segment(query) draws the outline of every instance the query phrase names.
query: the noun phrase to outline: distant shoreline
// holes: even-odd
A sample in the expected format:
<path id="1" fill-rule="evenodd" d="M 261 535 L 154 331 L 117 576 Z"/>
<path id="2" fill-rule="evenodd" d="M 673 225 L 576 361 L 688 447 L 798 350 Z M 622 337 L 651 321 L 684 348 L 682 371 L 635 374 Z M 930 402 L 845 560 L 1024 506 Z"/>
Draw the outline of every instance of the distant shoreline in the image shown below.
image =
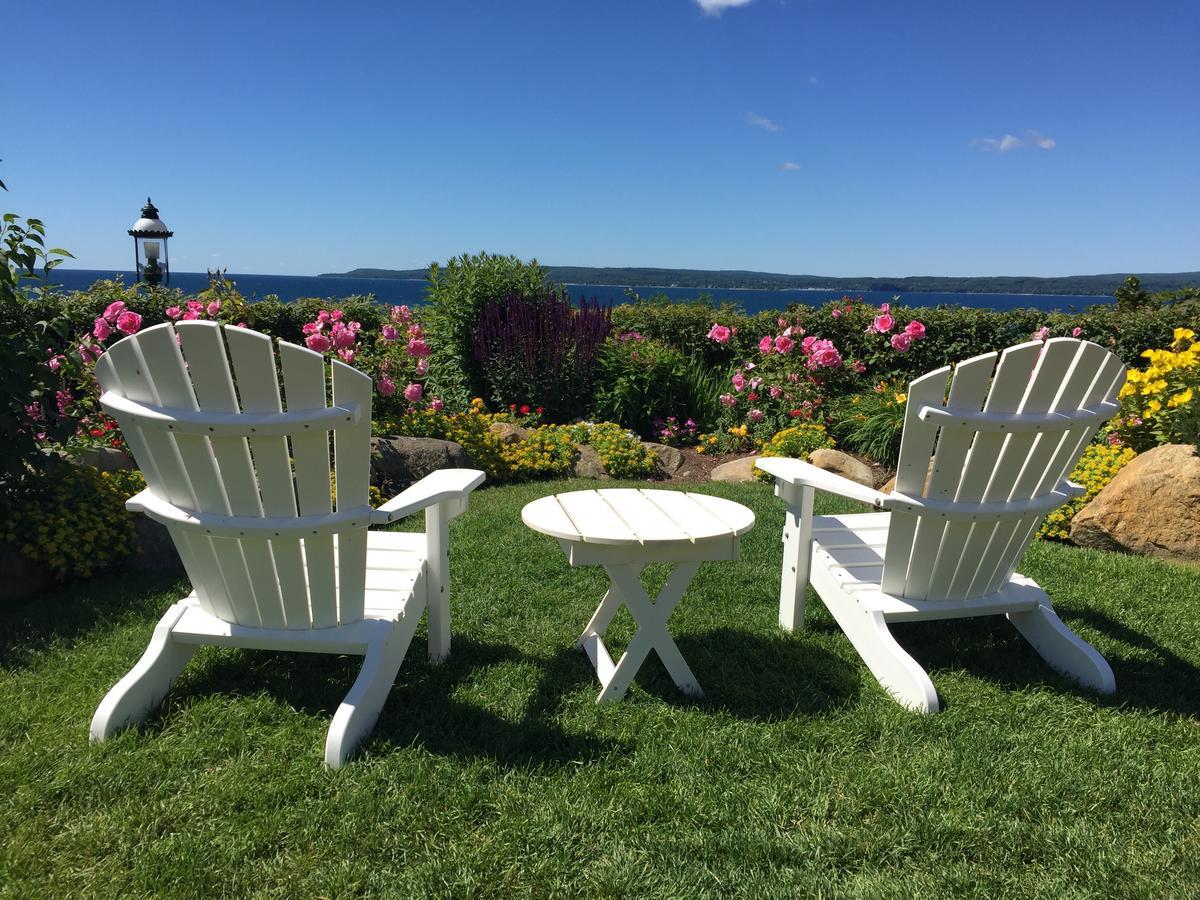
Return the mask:
<path id="1" fill-rule="evenodd" d="M 544 266 L 551 282 L 575 286 L 598 286 L 660 291 L 681 290 L 715 293 L 723 291 L 866 293 L 974 295 L 1110 297 L 1130 274 L 1136 274 L 1145 290 L 1152 293 L 1200 284 L 1200 272 L 1158 273 L 1115 273 L 1067 276 L 909 276 L 897 277 L 875 276 L 847 277 L 778 274 L 743 270 L 703 270 L 643 268 Z M 322 273 L 319 278 L 366 279 L 424 279 L 425 269 L 396 270 L 372 268 L 358 268 L 344 273 Z"/>

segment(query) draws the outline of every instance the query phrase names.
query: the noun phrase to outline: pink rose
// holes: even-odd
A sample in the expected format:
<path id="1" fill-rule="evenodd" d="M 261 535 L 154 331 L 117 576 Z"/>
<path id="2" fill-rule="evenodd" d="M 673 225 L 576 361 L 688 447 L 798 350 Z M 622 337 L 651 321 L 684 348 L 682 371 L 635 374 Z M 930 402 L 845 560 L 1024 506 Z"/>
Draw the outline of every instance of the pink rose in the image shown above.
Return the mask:
<path id="1" fill-rule="evenodd" d="M 234 327 L 241 328 L 249 328 L 248 323 L 244 322 L 240 322 L 236 323 Z"/>
<path id="2" fill-rule="evenodd" d="M 913 340 L 918 340 L 924 337 L 926 332 L 925 326 L 917 320 L 911 320 L 905 327 L 905 333 L 909 335 Z"/>
<path id="3" fill-rule="evenodd" d="M 334 322 L 338 322 L 344 317 L 344 313 L 341 309 L 332 311 L 329 315 L 330 319 Z"/>
<path id="4" fill-rule="evenodd" d="M 893 349 L 900 353 L 905 353 L 910 349 L 913 338 L 906 332 L 902 332 L 892 336 L 890 342 Z"/>
<path id="5" fill-rule="evenodd" d="M 707 337 L 719 343 L 728 343 L 731 337 L 731 331 L 729 327 L 714 323 L 711 327 Z"/>
<path id="6" fill-rule="evenodd" d="M 316 322 L 310 322 L 302 326 L 302 332 L 306 335 L 320 333 L 323 327 L 322 323 Z"/>
<path id="7" fill-rule="evenodd" d="M 386 341 L 394 341 L 400 339 L 400 332 L 393 325 L 384 325 L 382 329 L 382 338 Z"/>
<path id="8" fill-rule="evenodd" d="M 872 327 L 874 331 L 881 334 L 885 334 L 891 331 L 894 326 L 895 322 L 894 318 L 886 312 L 874 318 Z"/>
<path id="9" fill-rule="evenodd" d="M 836 368 L 842 365 L 841 355 L 831 340 L 816 340 L 812 345 L 807 365 L 809 369 L 824 368 Z"/>
<path id="10" fill-rule="evenodd" d="M 348 348 L 354 345 L 356 338 L 354 332 L 344 327 L 333 329 L 332 336 L 333 345 L 340 349 Z"/>
<path id="11" fill-rule="evenodd" d="M 770 355 L 774 350 L 774 340 L 769 336 L 765 336 L 761 338 L 758 346 L 761 353 Z"/>
<path id="12" fill-rule="evenodd" d="M 890 303 L 883 303 L 880 307 L 881 313 L 886 314 L 890 313 Z"/>
<path id="13" fill-rule="evenodd" d="M 407 336 L 411 339 L 419 339 L 423 338 L 423 330 L 419 323 L 413 323 L 407 327 Z"/>
<path id="14" fill-rule="evenodd" d="M 430 348 L 422 339 L 413 338 L 408 341 L 406 349 L 410 356 L 419 357 L 427 357 L 430 353 Z"/>
<path id="15" fill-rule="evenodd" d="M 320 310 L 317 317 L 317 321 L 323 324 L 328 323 L 332 320 L 330 314 L 327 310 Z"/>
<path id="16" fill-rule="evenodd" d="M 171 306 L 166 309 L 165 313 L 168 318 L 172 320 L 178 320 L 182 314 L 182 309 L 178 306 Z"/>
<path id="17" fill-rule="evenodd" d="M 745 388 L 746 381 L 743 375 L 739 372 L 731 377 L 731 382 L 736 391 L 740 392 Z"/>
<path id="18" fill-rule="evenodd" d="M 1081 335 L 1082 331 L 1081 327 L 1077 326 L 1072 329 L 1071 336 L 1078 339 Z"/>
<path id="19" fill-rule="evenodd" d="M 415 374 L 419 377 L 425 376 L 428 371 L 429 364 L 427 359 L 423 358 L 417 360 L 415 370 Z"/>
<path id="20" fill-rule="evenodd" d="M 410 402 L 417 402 L 423 397 L 423 387 L 418 383 L 409 383 L 405 389 L 403 394 L 406 400 Z"/>
<path id="21" fill-rule="evenodd" d="M 789 336 L 785 334 L 777 337 L 774 342 L 775 350 L 781 354 L 787 354 L 791 352 L 794 346 L 794 340 Z"/>
<path id="22" fill-rule="evenodd" d="M 351 349 L 346 349 L 338 349 L 337 354 L 347 365 L 352 364 L 356 355 L 355 351 Z"/>
<path id="23" fill-rule="evenodd" d="M 107 307 L 103 314 L 103 318 L 110 323 L 114 323 L 119 315 L 125 310 L 126 304 L 122 301 L 116 301 Z"/>
<path id="24" fill-rule="evenodd" d="M 720 395 L 719 401 L 726 407 L 732 407 L 736 405 L 737 401 L 733 395 L 727 393 Z"/>
<path id="25" fill-rule="evenodd" d="M 200 314 L 197 312 L 190 309 L 182 315 L 181 319 L 185 321 L 195 320 L 198 319 Z"/>
<path id="26" fill-rule="evenodd" d="M 140 329 L 142 321 L 142 317 L 135 312 L 126 310 L 119 314 L 116 321 L 116 326 L 119 331 L 126 335 L 131 335 L 135 333 Z"/>
<path id="27" fill-rule="evenodd" d="M 439 412 L 443 409 L 445 405 L 443 400 L 439 398 L 433 398 L 430 403 L 430 407 L 434 412 Z"/>
<path id="28" fill-rule="evenodd" d="M 807 355 L 811 354 L 813 346 L 817 340 L 816 335 L 809 335 L 804 337 L 801 343 L 801 349 L 804 354 Z"/>
<path id="29" fill-rule="evenodd" d="M 390 397 L 395 393 L 396 385 L 388 376 L 384 375 L 379 379 L 378 386 L 378 390 L 381 395 L 385 397 Z"/>
<path id="30" fill-rule="evenodd" d="M 835 307 L 831 312 L 832 318 L 837 319 L 841 317 L 842 313 L 841 309 Z"/>
<path id="31" fill-rule="evenodd" d="M 306 346 L 311 350 L 321 353 L 327 352 L 331 348 L 332 344 L 328 337 L 319 333 L 309 334 L 305 341 Z"/>
<path id="32" fill-rule="evenodd" d="M 765 415 L 762 410 L 756 409 L 751 409 L 748 413 L 748 418 L 751 422 L 756 423 L 762 422 L 765 417 Z"/>
<path id="33" fill-rule="evenodd" d="M 1033 339 L 1043 341 L 1047 340 L 1050 332 L 1048 326 L 1043 326 L 1037 330 L 1033 336 Z"/>
<path id="34" fill-rule="evenodd" d="M 94 320 L 93 336 L 98 340 L 107 340 L 111 335 L 112 329 L 109 323 L 103 317 L 99 317 Z"/>
<path id="35" fill-rule="evenodd" d="M 410 308 L 406 305 L 392 306 L 390 315 L 392 320 L 397 324 L 406 324 L 412 320 L 412 314 Z"/>
<path id="36" fill-rule="evenodd" d="M 776 386 L 771 386 L 768 391 L 769 395 L 772 399 L 776 399 L 782 394 L 782 390 Z"/>
<path id="37" fill-rule="evenodd" d="M 207 305 L 206 310 L 209 316 L 215 317 L 219 314 L 221 306 L 220 301 L 213 300 Z"/>
<path id="38" fill-rule="evenodd" d="M 860 360 L 854 360 L 853 367 L 854 371 L 858 374 L 862 374 L 866 372 L 867 368 L 865 364 Z"/>

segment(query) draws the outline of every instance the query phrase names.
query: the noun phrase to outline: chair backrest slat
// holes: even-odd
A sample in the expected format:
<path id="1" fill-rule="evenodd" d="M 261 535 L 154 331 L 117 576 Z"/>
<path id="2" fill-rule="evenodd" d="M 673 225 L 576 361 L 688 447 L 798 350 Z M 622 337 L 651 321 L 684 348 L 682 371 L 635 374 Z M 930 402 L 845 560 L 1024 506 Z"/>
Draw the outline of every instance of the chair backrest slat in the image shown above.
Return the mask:
<path id="1" fill-rule="evenodd" d="M 922 496 L 939 500 L 952 501 L 956 498 L 974 435 L 968 429 L 943 429 L 938 437 L 930 467 L 928 481 L 918 493 Z M 955 526 L 935 517 L 918 517 L 904 587 L 905 596 L 924 596 L 928 594 L 931 580 L 940 569 L 937 564 L 946 531 Z M 961 363 L 956 367 L 951 383 L 947 403 L 950 408 L 979 412 L 987 395 L 987 388 L 995 367 L 997 354 L 989 353 Z M 935 403 L 941 406 L 940 396 Z"/>
<path id="2" fill-rule="evenodd" d="M 370 468 L 370 416 L 360 417 L 352 427 L 340 428 L 334 432 L 335 463 L 337 490 L 337 508 L 339 512 L 369 504 Z M 339 615 L 344 619 L 362 617 L 365 592 L 365 571 L 367 550 L 366 530 L 345 532 L 338 540 L 339 570 Z M 369 408 L 373 386 L 370 378 L 361 372 L 335 360 L 332 364 L 332 397 L 335 405 L 347 408 L 355 404 L 362 408 Z"/>
<path id="3" fill-rule="evenodd" d="M 240 409 L 220 327 L 214 323 L 197 321 L 178 324 L 176 328 L 184 358 L 190 363 L 188 369 L 198 408 L 215 413 L 239 413 Z M 248 442 L 244 437 L 212 437 L 210 441 L 226 492 L 230 514 L 235 516 L 260 517 L 263 511 Z M 274 559 L 269 541 L 248 539 L 241 542 L 241 549 L 257 612 L 258 621 L 263 627 L 284 628 L 285 623 Z"/>
<path id="4" fill-rule="evenodd" d="M 923 406 L 940 407 L 943 399 L 932 388 L 939 379 L 944 384 L 944 369 L 911 383 L 896 490 L 909 496 L 964 505 L 1029 501 L 1048 496 L 1071 471 L 1097 426 L 1094 419 L 1075 420 L 1065 417 L 1030 431 L 1028 423 L 1010 434 L 995 423 L 1005 417 L 1077 412 L 1114 400 L 1124 378 L 1121 362 L 1102 347 L 1075 339 L 1065 338 L 1024 343 L 1003 351 L 993 374 L 994 353 L 974 358 L 956 367 L 945 409 L 965 417 L 920 415 Z M 1006 582 L 1045 513 L 1004 518 L 979 516 L 948 518 L 933 510 L 892 513 L 882 584 L 883 591 L 914 600 L 962 600 L 993 592 Z M 926 483 L 920 464 L 933 447 L 932 470 Z M 992 421 L 985 424 L 968 420 L 982 409 Z"/>
<path id="5" fill-rule="evenodd" d="M 896 479 L 896 491 L 915 496 L 922 495 L 937 435 L 937 427 L 928 427 L 918 416 L 924 406 L 942 404 L 951 368 L 947 366 L 914 380 L 909 387 Z M 892 513 L 885 555 L 893 564 L 884 568 L 882 588 L 886 592 L 898 595 L 903 595 L 914 543 L 914 539 L 919 517 L 910 514 Z"/>
<path id="6" fill-rule="evenodd" d="M 340 495 L 345 480 L 346 499 L 338 509 L 366 509 L 368 488 L 371 379 L 338 362 L 332 375 L 323 357 L 304 348 L 281 343 L 277 361 L 274 341 L 256 332 L 202 321 L 152 327 L 112 345 L 96 368 L 105 391 L 155 409 L 140 412 L 129 403 L 125 414 L 112 405 L 153 495 L 183 513 L 164 507 L 155 515 L 172 517 L 169 527 L 204 610 L 235 624 L 296 629 L 321 628 L 358 621 L 364 615 L 366 516 L 351 515 L 338 524 L 306 523 L 306 516 L 328 516 L 332 511 L 330 429 L 335 433 Z M 275 413 L 270 434 L 254 435 L 254 418 L 217 435 L 220 420 L 240 414 Z M 314 420 L 313 411 L 329 407 L 331 381 L 334 395 L 356 405 L 358 418 L 348 422 L 340 417 Z M 214 415 L 212 435 L 194 420 L 206 412 Z M 175 433 L 172 422 L 189 421 L 188 427 Z M 283 392 L 276 372 L 283 368 Z"/>

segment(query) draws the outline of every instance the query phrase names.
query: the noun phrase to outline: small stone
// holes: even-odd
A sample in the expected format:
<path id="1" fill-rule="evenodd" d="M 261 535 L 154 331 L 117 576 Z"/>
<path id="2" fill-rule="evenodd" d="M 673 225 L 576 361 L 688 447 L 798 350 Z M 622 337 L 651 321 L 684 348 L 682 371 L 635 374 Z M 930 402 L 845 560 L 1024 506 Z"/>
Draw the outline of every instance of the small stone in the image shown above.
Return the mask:
<path id="1" fill-rule="evenodd" d="M 827 448 L 822 448 L 811 452 L 809 459 L 810 463 L 819 468 L 833 473 L 870 488 L 874 488 L 875 480 L 869 467 L 858 460 L 841 451 Z"/>
<path id="2" fill-rule="evenodd" d="M 597 451 L 589 445 L 581 444 L 576 444 L 575 447 L 578 453 L 574 471 L 575 477 L 594 479 L 609 479 L 610 477 Z"/>
<path id="3" fill-rule="evenodd" d="M 754 454 L 749 456 L 736 459 L 718 465 L 710 472 L 710 480 L 719 482 L 736 483 L 749 483 L 755 481 L 754 466 L 758 454 Z"/>
<path id="4" fill-rule="evenodd" d="M 489 426 L 489 432 L 497 437 L 501 444 L 513 444 L 527 440 L 529 436 L 529 430 L 521 426 L 510 422 L 496 421 Z"/>
<path id="5" fill-rule="evenodd" d="M 678 449 L 664 444 L 651 442 L 643 442 L 642 446 L 655 454 L 657 470 L 662 477 L 671 478 L 684 464 L 684 458 L 682 452 Z"/>

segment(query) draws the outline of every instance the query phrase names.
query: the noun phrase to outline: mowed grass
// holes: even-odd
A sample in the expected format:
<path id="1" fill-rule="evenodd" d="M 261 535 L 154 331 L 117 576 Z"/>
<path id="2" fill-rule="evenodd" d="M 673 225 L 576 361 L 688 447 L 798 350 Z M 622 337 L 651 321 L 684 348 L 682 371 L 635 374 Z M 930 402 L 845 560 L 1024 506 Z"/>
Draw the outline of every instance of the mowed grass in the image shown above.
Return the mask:
<path id="1" fill-rule="evenodd" d="M 454 651 L 442 666 L 427 663 L 420 631 L 373 735 L 353 762 L 335 773 L 321 766 L 329 719 L 357 672 L 357 658 L 210 649 L 201 651 L 145 726 L 102 745 L 88 745 L 87 726 L 99 700 L 139 657 L 161 612 L 185 590 L 184 583 L 146 576 L 115 576 L 75 586 L 0 616 L 0 888 L 8 896 L 638 896 L 1195 896 L 1200 890 L 1200 573 L 1162 563 L 1046 545 L 1034 546 L 1021 569 L 1048 589 L 1064 619 L 1109 658 L 1119 683 L 1116 698 L 1098 698 L 1053 674 L 1002 618 L 908 625 L 895 632 L 932 674 L 946 711 L 926 718 L 904 711 L 883 693 L 812 594 L 808 630 L 788 636 L 776 624 L 783 508 L 765 485 L 702 487 L 753 507 L 760 524 L 744 538 L 741 562 L 705 564 L 669 624 L 707 695 L 698 701 L 681 697 L 653 654 L 624 701 L 597 707 L 595 675 L 574 643 L 607 584 L 598 569 L 569 569 L 556 543 L 521 526 L 519 510 L 530 499 L 580 484 L 545 483 L 479 490 L 452 533 Z M 617 649 L 633 630 L 625 612 L 609 633 Z M 666 575 L 661 565 L 645 575 L 654 590 Z M 819 513 L 840 509 L 819 497 Z"/>

